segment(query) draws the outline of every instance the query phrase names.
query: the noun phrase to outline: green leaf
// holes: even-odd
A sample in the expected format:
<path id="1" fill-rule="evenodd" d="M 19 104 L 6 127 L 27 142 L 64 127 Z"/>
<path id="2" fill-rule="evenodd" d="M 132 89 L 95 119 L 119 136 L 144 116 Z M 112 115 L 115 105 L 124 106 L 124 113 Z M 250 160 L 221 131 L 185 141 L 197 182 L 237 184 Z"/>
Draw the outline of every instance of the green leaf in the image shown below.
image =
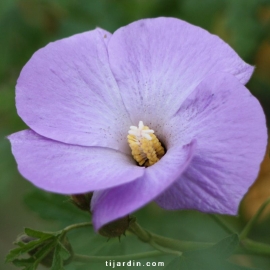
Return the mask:
<path id="1" fill-rule="evenodd" d="M 67 196 L 57 195 L 59 194 L 53 194 L 36 189 L 32 192 L 27 195 L 24 200 L 26 204 L 31 210 L 35 212 L 42 218 L 46 220 L 50 220 L 57 221 L 62 225 L 60 226 L 65 226 L 74 223 L 85 222 L 90 220 L 90 216 L 89 213 L 83 211 L 75 207 L 71 202 Z M 43 210 L 46 209 L 46 211 Z"/>
<path id="2" fill-rule="evenodd" d="M 26 243 L 21 240 L 16 240 L 18 241 L 14 243 L 20 247 L 18 247 L 14 249 L 12 249 L 6 257 L 6 262 L 10 262 L 25 253 L 27 253 L 41 246 L 46 242 L 52 242 L 49 240 L 53 240 L 59 233 L 51 233 L 34 230 L 29 228 L 25 228 L 25 234 L 29 236 L 38 239 L 33 239 L 33 240 Z"/>
<path id="3" fill-rule="evenodd" d="M 57 239 L 56 241 L 55 239 L 45 244 L 34 254 L 34 256 L 36 259 L 33 265 L 36 267 L 34 268 L 35 270 L 38 265 L 43 259 L 51 261 L 50 260 L 50 258 L 44 258 L 51 252 L 52 252 L 55 247 L 57 243 Z"/>
<path id="4" fill-rule="evenodd" d="M 51 270 L 60 270 L 64 269 L 63 267 L 64 261 L 68 259 L 71 255 L 70 253 L 60 241 L 58 241 L 57 245 L 54 251 L 53 261 Z"/>
<path id="5" fill-rule="evenodd" d="M 22 248 L 20 247 L 14 250 L 13 251 L 10 256 L 7 256 L 7 261 L 12 261 L 14 265 L 19 266 L 23 266 L 27 267 L 24 269 L 36 269 L 39 264 L 54 248 L 57 243 L 57 241 L 56 240 L 52 238 L 52 240 L 48 242 L 48 238 L 44 243 L 42 240 L 37 240 L 39 241 L 38 245 L 34 244 L 34 248 L 37 248 L 37 251 L 32 255 L 34 256 L 27 259 L 14 259 L 17 257 L 26 252 L 33 250 L 33 245 L 30 245 L 32 242 L 36 242 L 37 241 L 33 241 L 28 243 Z"/>
<path id="6" fill-rule="evenodd" d="M 34 230 L 29 228 L 25 228 L 25 234 L 27 234 L 29 236 L 36 238 L 42 239 L 44 240 L 49 238 L 55 236 L 59 235 L 61 232 L 47 232 Z"/>
<path id="7" fill-rule="evenodd" d="M 18 247 L 10 251 L 6 258 L 6 262 L 11 262 L 17 266 L 21 266 L 26 267 L 23 269 L 29 269 L 33 270 L 37 268 L 40 263 L 41 262 L 45 264 L 50 266 L 52 262 L 54 249 L 62 235 L 60 232 L 55 233 L 51 233 L 33 230 L 29 228 L 26 228 L 25 231 L 26 234 L 19 238 L 15 244 L 19 246 Z M 29 253 L 31 257 L 26 259 L 24 258 L 18 258 L 25 253 Z M 63 249 L 62 247 L 59 248 Z"/>
<path id="8" fill-rule="evenodd" d="M 254 270 L 256 269 L 243 266 L 236 265 L 231 263 L 224 260 L 217 260 L 213 256 L 212 260 L 208 261 L 197 261 L 192 258 L 179 257 L 174 259 L 163 269 L 165 270 L 169 270 L 173 269 L 178 270 L 199 270 L 197 269 L 204 270 Z"/>
<path id="9" fill-rule="evenodd" d="M 165 270 L 169 270 L 173 269 L 177 270 L 180 269 L 180 265 L 183 260 L 181 259 L 183 258 L 178 257 L 174 259 L 163 269 Z M 186 268 L 182 266 L 181 265 L 181 270 L 185 270 Z"/>
<path id="10" fill-rule="evenodd" d="M 63 269 L 63 259 L 61 255 L 61 248 L 59 244 L 58 244 L 55 249 L 54 254 L 53 261 L 52 265 L 51 270 L 58 270 Z"/>
<path id="11" fill-rule="evenodd" d="M 35 265 L 31 265 L 29 266 L 24 268 L 23 270 L 35 270 L 36 268 L 36 266 Z"/>
<path id="12" fill-rule="evenodd" d="M 67 265 L 70 261 L 69 258 L 71 258 L 72 248 L 65 234 L 64 230 L 56 232 L 47 232 L 39 231 L 28 228 L 24 230 L 26 235 L 21 235 L 15 244 L 20 246 L 12 250 L 11 250 L 6 259 L 6 262 L 11 262 L 15 265 L 19 267 L 26 267 L 23 269 L 36 269 L 40 263 L 55 270 L 63 270 L 64 261 Z M 22 254 L 29 253 L 30 258 L 19 258 Z"/>
<path id="13" fill-rule="evenodd" d="M 26 244 L 21 244 L 21 246 L 11 250 L 7 256 L 6 257 L 6 262 L 10 262 L 14 260 L 16 258 L 23 254 L 28 252 L 36 248 L 41 245 L 44 241 L 43 239 L 36 239 L 38 240 L 34 240 Z"/>
<path id="14" fill-rule="evenodd" d="M 237 234 L 233 234 L 229 236 L 221 240 L 221 241 L 209 248 L 201 250 L 190 251 L 185 253 L 185 257 L 191 257 L 196 258 L 199 260 L 203 259 L 212 258 L 226 259 L 233 253 L 235 248 L 237 247 L 239 243 L 239 239 Z"/>
<path id="15" fill-rule="evenodd" d="M 233 253 L 235 249 L 239 244 L 239 238 L 237 234 L 233 234 L 223 239 L 219 242 L 209 249 L 209 251 L 215 254 L 215 256 L 219 257 L 220 258 L 227 258 Z"/>
<path id="16" fill-rule="evenodd" d="M 223 239 L 216 244 L 209 248 L 201 250 L 197 250 L 193 251 L 185 252 L 183 256 L 172 261 L 170 267 L 174 269 L 189 270 L 217 270 L 215 269 L 222 270 L 231 270 L 252 269 L 237 265 L 231 263 L 226 260 L 234 251 L 234 249 L 239 245 L 239 239 L 237 234 L 233 234 Z"/>
<path id="17" fill-rule="evenodd" d="M 64 260 L 68 259 L 71 255 L 70 253 L 64 246 L 61 242 L 58 242 L 58 246 L 59 252 L 61 256 L 63 259 Z"/>
<path id="18" fill-rule="evenodd" d="M 35 259 L 31 257 L 30 258 L 24 259 L 16 259 L 11 262 L 16 266 L 22 267 L 23 266 L 27 267 L 32 265 L 35 261 Z"/>

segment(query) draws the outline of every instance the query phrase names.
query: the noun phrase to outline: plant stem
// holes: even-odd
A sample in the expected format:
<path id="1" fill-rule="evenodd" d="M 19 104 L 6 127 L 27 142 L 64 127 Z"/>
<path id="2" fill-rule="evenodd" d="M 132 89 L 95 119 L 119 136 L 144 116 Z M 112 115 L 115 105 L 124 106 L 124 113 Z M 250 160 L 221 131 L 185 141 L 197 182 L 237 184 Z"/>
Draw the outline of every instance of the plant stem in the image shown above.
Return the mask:
<path id="1" fill-rule="evenodd" d="M 134 221 L 130 223 L 129 231 L 134 234 L 142 241 L 148 243 L 156 249 L 157 249 L 164 252 L 174 254 L 179 256 L 182 255 L 182 251 L 192 250 L 196 249 L 200 249 L 209 247 L 213 245 L 212 243 L 193 242 L 185 241 L 180 241 L 160 236 L 152 233 L 144 229 L 135 221 Z"/>
<path id="2" fill-rule="evenodd" d="M 223 218 L 218 215 L 212 214 L 213 215 L 208 215 L 212 218 L 226 230 L 227 232 L 233 234 L 231 233 L 236 233 L 234 229 L 228 224 L 223 220 Z"/>
<path id="3" fill-rule="evenodd" d="M 172 250 L 170 246 L 159 245 L 154 241 L 151 233 L 145 230 L 135 221 L 131 221 L 129 227 L 129 231 L 136 235 L 142 242 L 145 242 L 149 244 L 154 248 L 162 252 L 179 256 L 183 255 L 181 254 L 183 253 L 177 250 L 173 249 Z"/>
<path id="4" fill-rule="evenodd" d="M 159 256 L 166 254 L 170 254 L 178 256 L 181 256 L 183 252 L 191 250 L 200 249 L 204 249 L 210 247 L 214 245 L 214 243 L 199 242 L 181 241 L 161 236 L 150 232 L 141 227 L 135 220 L 130 222 L 128 231 L 129 231 L 138 237 L 141 241 L 146 243 L 150 245 L 157 250 L 153 251 L 142 253 L 119 256 L 90 256 L 75 254 L 73 258 L 74 261 L 83 262 L 87 263 L 90 262 L 104 262 L 108 260 L 122 261 L 126 261 Z M 260 208 L 256 214 L 248 223 L 240 235 L 240 243 L 239 247 L 235 253 L 241 254 L 245 253 L 251 254 L 255 254 L 263 256 L 270 256 L 270 245 L 265 244 L 254 241 L 247 238 L 248 234 L 258 219 L 265 208 L 270 202 L 269 198 Z M 92 226 L 92 222 L 81 223 L 75 224 L 68 226 L 62 231 L 64 236 L 68 232 L 75 229 Z M 230 232 L 234 231 L 230 227 L 217 217 L 214 217 Z"/>
<path id="5" fill-rule="evenodd" d="M 261 206 L 254 216 L 252 218 L 246 225 L 242 231 L 239 236 L 239 239 L 242 240 L 246 238 L 250 232 L 251 230 L 254 226 L 263 212 L 266 207 L 270 202 L 270 198 L 268 198 Z"/>
<path id="6" fill-rule="evenodd" d="M 73 255 L 72 260 L 77 262 L 86 263 L 96 262 L 109 263 L 114 262 L 127 261 L 160 256 L 167 254 L 171 254 L 177 256 L 182 256 L 183 252 L 190 250 L 200 249 L 204 249 L 210 247 L 214 245 L 214 243 L 195 242 L 181 241 L 161 236 L 150 232 L 141 227 L 134 219 L 130 222 L 128 231 L 129 231 L 138 237 L 139 240 L 150 245 L 157 250 L 143 253 L 132 254 L 120 256 L 91 256 L 76 254 Z M 247 238 L 246 237 L 249 232 L 254 225 L 261 214 L 270 201 L 270 199 L 264 203 L 256 214 L 253 218 L 247 225 L 241 233 L 242 239 L 240 237 L 240 244 L 234 254 L 253 254 L 270 257 L 270 245 L 265 244 L 254 241 Z M 62 230 L 63 236 L 68 232 L 75 229 L 92 226 L 92 222 L 86 222 L 71 225 Z M 233 230 L 217 217 L 215 217 L 230 233 Z"/>
<path id="7" fill-rule="evenodd" d="M 108 260 L 122 261 L 126 261 L 140 259 L 154 257 L 165 255 L 165 254 L 159 251 L 151 251 L 149 252 L 141 253 L 125 255 L 121 256 L 91 256 L 76 254 L 74 254 L 73 259 L 73 261 L 88 263 L 93 262 L 103 262 L 103 263 Z"/>
<path id="8" fill-rule="evenodd" d="M 241 241 L 241 247 L 250 254 L 255 254 L 263 256 L 267 256 L 269 259 L 270 253 L 270 245 L 254 241 L 246 238 Z"/>
<path id="9" fill-rule="evenodd" d="M 81 223 L 73 224 L 68 226 L 62 230 L 63 234 L 65 234 L 70 231 L 76 229 L 86 227 L 92 226 L 92 222 L 83 222 L 85 223 Z"/>
<path id="10" fill-rule="evenodd" d="M 197 242 L 177 240 L 165 237 L 152 233 L 152 238 L 156 243 L 165 247 L 166 247 L 183 251 L 187 251 L 199 249 L 202 249 L 210 247 L 214 245 L 214 243 L 204 242 Z"/>

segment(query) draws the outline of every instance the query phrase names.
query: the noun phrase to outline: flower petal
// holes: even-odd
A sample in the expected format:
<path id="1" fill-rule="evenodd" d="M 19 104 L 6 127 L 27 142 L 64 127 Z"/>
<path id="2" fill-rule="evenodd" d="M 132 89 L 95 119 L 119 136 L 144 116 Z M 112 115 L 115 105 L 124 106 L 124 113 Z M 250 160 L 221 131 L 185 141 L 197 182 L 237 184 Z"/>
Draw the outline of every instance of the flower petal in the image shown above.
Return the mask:
<path id="1" fill-rule="evenodd" d="M 11 135 L 8 137 L 12 145 L 12 152 L 16 159 L 20 173 L 27 179 L 35 185 L 48 191 L 66 194 L 74 194 L 112 187 L 135 180 L 143 175 L 144 169 L 135 165 L 130 157 L 115 150 L 99 147 L 85 147 L 66 144 L 51 140 L 41 136 L 30 130 L 26 130 Z"/>
<path id="2" fill-rule="evenodd" d="M 22 70 L 16 86 L 16 102 L 18 113 L 23 120 L 36 132 L 45 137 L 67 143 L 89 146 L 103 146 L 127 151 L 126 137 L 128 129 L 131 124 L 122 101 L 117 84 L 111 72 L 108 62 L 106 43 L 111 34 L 101 29 L 97 29 L 51 43 L 36 52 Z"/>
<path id="3" fill-rule="evenodd" d="M 187 167 L 192 159 L 195 146 L 195 140 L 189 144 L 182 147 L 171 148 L 159 162 L 144 170 L 144 175 L 131 183 L 119 186 L 111 189 L 95 192 L 91 203 L 91 207 L 93 211 L 93 220 L 96 231 L 97 230 L 106 223 L 126 215 L 136 210 L 151 201 L 156 197 L 175 181 Z"/>
<path id="4" fill-rule="evenodd" d="M 156 130 L 161 128 L 168 117 L 172 115 L 180 106 L 180 105 L 190 93 L 200 82 L 206 76 L 210 73 L 221 71 L 230 73 L 237 77 L 242 84 L 246 83 L 250 77 L 254 68 L 247 64 L 223 41 L 219 37 L 215 36 L 200 28 L 175 18 L 157 18 L 140 20 L 118 30 L 113 35 L 108 44 L 108 49 L 110 64 L 114 75 L 117 81 L 126 107 L 130 114 L 131 119 L 136 126 L 141 119 L 147 125 Z"/>
<path id="5" fill-rule="evenodd" d="M 176 115 L 168 125 L 176 127 L 175 132 L 169 140 L 173 142 L 171 146 L 184 143 L 195 137 L 199 146 L 190 165 L 183 175 L 166 191 L 156 200 L 159 205 L 167 209 L 196 209 L 205 212 L 212 212 L 224 214 L 236 214 L 240 201 L 256 177 L 265 152 L 267 140 L 267 133 L 264 113 L 259 103 L 244 86 L 239 83 L 232 75 L 219 73 L 211 75 L 203 81 L 183 104 Z"/>

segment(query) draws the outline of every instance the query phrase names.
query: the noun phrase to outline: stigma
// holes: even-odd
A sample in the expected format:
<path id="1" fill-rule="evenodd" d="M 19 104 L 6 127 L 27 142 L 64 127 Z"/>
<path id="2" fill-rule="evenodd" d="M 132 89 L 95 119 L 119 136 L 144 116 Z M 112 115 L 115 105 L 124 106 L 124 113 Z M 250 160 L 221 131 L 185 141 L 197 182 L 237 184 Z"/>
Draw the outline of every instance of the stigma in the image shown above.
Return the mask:
<path id="1" fill-rule="evenodd" d="M 135 161 L 141 166 L 148 167 L 154 164 L 160 160 L 164 156 L 165 152 L 163 147 L 156 136 L 155 137 L 154 131 L 147 126 L 144 126 L 143 122 L 139 121 L 139 126 L 130 126 L 130 130 L 128 132 L 129 135 L 127 137 L 129 145 L 131 149 L 132 155 Z"/>

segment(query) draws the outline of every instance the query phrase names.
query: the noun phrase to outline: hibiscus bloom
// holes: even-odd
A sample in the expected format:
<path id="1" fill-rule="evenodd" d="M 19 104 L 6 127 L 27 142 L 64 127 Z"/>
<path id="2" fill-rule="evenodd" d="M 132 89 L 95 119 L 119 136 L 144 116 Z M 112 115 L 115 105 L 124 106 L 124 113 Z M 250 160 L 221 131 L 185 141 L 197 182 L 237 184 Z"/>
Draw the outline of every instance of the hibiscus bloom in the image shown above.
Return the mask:
<path id="1" fill-rule="evenodd" d="M 200 28 L 174 18 L 157 18 L 137 21 L 119 29 L 111 34 L 99 28 L 51 43 L 36 52 L 22 70 L 16 86 L 16 104 L 19 115 L 30 128 L 9 136 L 20 173 L 40 189 L 63 194 L 74 194 L 94 191 L 91 206 L 95 228 L 99 229 L 102 225 L 128 214 L 155 199 L 160 206 L 167 209 L 194 209 L 208 213 L 237 214 L 239 202 L 257 176 L 264 154 L 267 140 L 265 119 L 261 106 L 244 85 L 249 80 L 254 68 L 247 64 L 221 39 Z"/>

